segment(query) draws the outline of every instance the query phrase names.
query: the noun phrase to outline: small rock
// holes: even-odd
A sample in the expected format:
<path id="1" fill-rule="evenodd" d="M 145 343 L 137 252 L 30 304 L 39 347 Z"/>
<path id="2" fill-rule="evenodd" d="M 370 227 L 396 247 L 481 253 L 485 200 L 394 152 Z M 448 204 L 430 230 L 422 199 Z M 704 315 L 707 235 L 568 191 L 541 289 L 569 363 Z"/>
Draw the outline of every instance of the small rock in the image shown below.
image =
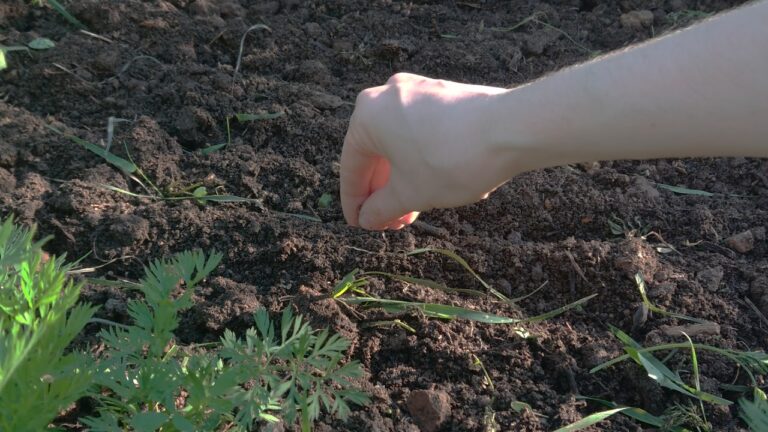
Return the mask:
<path id="1" fill-rule="evenodd" d="M 113 298 L 109 298 L 104 305 L 105 310 L 112 313 L 125 313 L 127 306 L 125 301 Z"/>
<path id="2" fill-rule="evenodd" d="M 153 19 L 148 19 L 141 22 L 138 25 L 143 28 L 153 30 L 167 30 L 170 28 L 168 22 L 161 18 L 151 18 Z"/>
<path id="3" fill-rule="evenodd" d="M 313 92 L 308 95 L 307 100 L 310 104 L 319 109 L 334 109 L 344 104 L 344 102 L 339 96 L 318 92 Z"/>
<path id="4" fill-rule="evenodd" d="M 189 10 L 195 15 L 202 16 L 207 16 L 220 13 L 215 1 L 207 0 L 196 0 L 189 6 Z"/>
<path id="5" fill-rule="evenodd" d="M 653 12 L 646 10 L 635 10 L 621 15 L 620 20 L 623 27 L 633 30 L 638 30 L 649 27 L 653 24 L 654 20 Z"/>
<path id="6" fill-rule="evenodd" d="M 350 53 L 354 51 L 354 46 L 352 42 L 345 40 L 337 40 L 333 42 L 333 47 L 334 51 L 338 54 Z"/>
<path id="7" fill-rule="evenodd" d="M 266 1 L 262 2 L 256 2 L 256 4 L 250 8 L 250 11 L 257 15 L 273 15 L 279 12 L 281 6 L 279 1 Z"/>
<path id="8" fill-rule="evenodd" d="M 516 71 L 521 63 L 524 59 L 522 51 L 519 47 L 509 45 L 501 51 L 500 56 L 501 59 L 509 71 Z"/>
<path id="9" fill-rule="evenodd" d="M 16 164 L 18 157 L 18 151 L 16 147 L 9 145 L 11 144 L 0 143 L 0 166 L 8 168 L 14 168 Z"/>
<path id="10" fill-rule="evenodd" d="M 722 266 L 717 266 L 712 268 L 704 270 L 698 273 L 696 277 L 703 287 L 709 291 L 714 292 L 718 290 L 724 275 L 724 271 Z"/>
<path id="11" fill-rule="evenodd" d="M 386 61 L 402 61 L 408 58 L 408 56 L 415 51 L 415 47 L 407 41 L 389 39 L 387 40 L 383 40 L 374 51 L 375 56 Z"/>
<path id="12" fill-rule="evenodd" d="M 176 46 L 176 50 L 180 57 L 184 59 L 194 61 L 198 58 L 194 46 L 194 44 L 190 43 L 182 43 Z"/>
<path id="13" fill-rule="evenodd" d="M 317 39 L 323 35 L 323 30 L 320 24 L 313 22 L 309 22 L 304 25 L 304 29 L 306 33 L 309 37 L 315 38 Z"/>
<path id="14" fill-rule="evenodd" d="M 648 282 L 653 281 L 655 275 L 661 267 L 658 261 L 657 253 L 645 242 L 638 238 L 625 239 L 621 244 L 619 244 L 616 258 L 614 260 L 614 266 L 617 270 L 622 271 L 629 279 L 634 280 L 635 274 L 640 273 L 643 279 Z"/>
<path id="15" fill-rule="evenodd" d="M 543 54 L 546 48 L 553 44 L 558 39 L 563 35 L 560 32 L 550 28 L 537 31 L 531 34 L 526 37 L 523 45 L 523 49 L 526 54 L 539 55 Z"/>
<path id="16" fill-rule="evenodd" d="M 700 336 L 716 336 L 720 335 L 720 328 L 719 324 L 712 322 L 708 322 L 704 323 L 700 323 L 677 326 L 661 326 L 660 329 L 663 334 L 670 337 L 679 336 L 684 333 L 691 337 Z"/>
<path id="17" fill-rule="evenodd" d="M 497 283 L 498 287 L 499 285 L 499 290 L 504 294 L 511 297 L 513 289 L 511 283 L 506 279 L 500 279 Z"/>
<path id="18" fill-rule="evenodd" d="M 653 200 L 659 197 L 660 193 L 656 187 L 655 188 L 648 179 L 642 176 L 633 176 L 632 184 L 627 191 L 627 195 L 643 200 Z"/>
<path id="19" fill-rule="evenodd" d="M 651 298 L 656 298 L 664 296 L 673 295 L 675 292 L 677 287 L 674 282 L 661 282 L 654 287 L 649 290 L 648 295 Z"/>
<path id="20" fill-rule="evenodd" d="M 604 347 L 594 342 L 582 346 L 580 349 L 580 353 L 583 359 L 585 367 L 592 368 L 601 364 L 610 359 L 611 356 Z"/>
<path id="21" fill-rule="evenodd" d="M 518 245 L 523 243 L 522 235 L 518 232 L 513 230 L 507 234 L 506 239 L 508 241 L 512 243 L 513 244 Z"/>
<path id="22" fill-rule="evenodd" d="M 577 165 L 587 173 L 589 174 L 593 174 L 594 173 L 601 168 L 600 162 L 594 161 L 592 162 L 586 162 L 578 163 Z"/>
<path id="23" fill-rule="evenodd" d="M 4 168 L 0 167 L 0 193 L 12 193 L 16 186 L 16 179 L 14 175 L 10 172 Z"/>
<path id="24" fill-rule="evenodd" d="M 670 0 L 669 4 L 669 8 L 673 11 L 677 11 L 684 10 L 686 7 L 684 0 Z"/>
<path id="25" fill-rule="evenodd" d="M 115 241 L 119 244 L 126 246 L 141 242 L 149 238 L 149 222 L 145 219 L 139 216 L 126 214 L 117 216 L 112 222 L 110 229 L 111 234 L 115 237 Z"/>
<path id="26" fill-rule="evenodd" d="M 119 59 L 119 55 L 118 51 L 113 49 L 109 49 L 102 52 L 96 55 L 93 60 L 92 64 L 93 68 L 100 72 L 108 72 L 112 73 L 116 72 L 118 65 Z"/>
<path id="27" fill-rule="evenodd" d="M 751 229 L 743 232 L 736 234 L 726 239 L 725 242 L 728 247 L 740 253 L 746 253 L 754 249 L 755 237 Z"/>
<path id="28" fill-rule="evenodd" d="M 446 392 L 437 390 L 418 390 L 411 392 L 406 403 L 408 410 L 415 422 L 423 432 L 431 432 L 436 431 L 449 416 L 451 411 L 451 398 Z"/>
<path id="29" fill-rule="evenodd" d="M 296 74 L 296 78 L 305 82 L 313 82 L 319 84 L 327 84 L 331 79 L 331 74 L 327 66 L 323 62 L 316 60 L 304 60 L 298 67 Z"/>
<path id="30" fill-rule="evenodd" d="M 224 18 L 230 19 L 238 17 L 245 15 L 245 11 L 243 7 L 236 1 L 219 1 L 220 15 Z"/>

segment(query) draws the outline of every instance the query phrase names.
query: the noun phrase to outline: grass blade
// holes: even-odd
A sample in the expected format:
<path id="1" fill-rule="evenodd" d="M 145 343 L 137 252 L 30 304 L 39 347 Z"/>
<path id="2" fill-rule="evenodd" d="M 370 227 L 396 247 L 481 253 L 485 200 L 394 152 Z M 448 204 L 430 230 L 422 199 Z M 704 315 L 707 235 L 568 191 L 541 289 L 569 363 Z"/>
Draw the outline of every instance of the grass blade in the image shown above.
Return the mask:
<path id="1" fill-rule="evenodd" d="M 271 212 L 278 216 L 295 218 L 308 221 L 315 222 L 323 222 L 319 217 L 303 214 L 284 212 L 276 211 L 272 210 Z"/>
<path id="2" fill-rule="evenodd" d="M 63 5 L 57 0 L 47 0 L 47 2 L 50 6 L 67 20 L 71 24 L 80 29 L 86 29 L 86 26 L 82 24 L 79 20 L 69 13 Z"/>
<path id="3" fill-rule="evenodd" d="M 220 150 L 228 145 L 228 143 L 222 143 L 220 144 L 219 144 L 207 147 L 200 150 L 199 151 L 201 155 L 206 156 L 211 154 Z"/>
<path id="4" fill-rule="evenodd" d="M 691 195 L 711 197 L 716 195 L 713 193 L 701 190 L 693 189 L 670 185 L 660 183 L 656 183 L 656 186 L 662 189 L 670 191 L 674 193 L 687 195 Z"/>
<path id="5" fill-rule="evenodd" d="M 705 320 L 667 311 L 664 309 L 651 303 L 647 295 L 647 287 L 641 273 L 635 273 L 635 281 L 642 298 L 643 303 L 647 306 L 648 310 L 662 315 L 676 318 L 692 322 L 704 324 L 710 323 L 706 320 Z"/>
<path id="6" fill-rule="evenodd" d="M 620 413 L 640 422 L 658 428 L 664 428 L 664 420 L 662 417 L 656 416 L 640 408 L 623 406 L 619 405 L 614 402 L 592 397 L 581 396 L 576 398 L 597 403 L 611 409 L 620 408 L 625 408 L 625 410 L 620 412 Z M 668 432 L 690 432 L 688 429 L 677 426 L 668 427 Z"/>
<path id="7" fill-rule="evenodd" d="M 490 324 L 514 324 L 522 322 L 522 320 L 492 314 L 460 307 L 440 304 L 404 301 L 398 300 L 382 299 L 370 297 L 348 297 L 340 300 L 350 304 L 362 304 L 367 306 L 376 307 L 392 312 L 402 312 L 415 309 L 422 311 L 425 315 L 436 318 L 447 319 L 455 319 L 460 318 Z"/>
<path id="8" fill-rule="evenodd" d="M 218 202 L 260 202 L 259 200 L 246 198 L 241 197 L 232 195 L 206 195 L 199 197 L 182 197 L 188 199 L 198 199 L 203 201 Z"/>
<path id="9" fill-rule="evenodd" d="M 362 304 L 367 306 L 378 307 L 391 312 L 403 312 L 412 309 L 419 310 L 431 317 L 445 319 L 454 319 L 459 318 L 491 324 L 516 324 L 538 322 L 548 319 L 580 305 L 593 298 L 597 294 L 581 299 L 550 312 L 530 318 L 511 318 L 455 306 L 431 303 L 414 302 L 398 300 L 382 299 L 370 297 L 351 297 L 340 299 L 349 304 Z"/>
<path id="10" fill-rule="evenodd" d="M 691 338 L 684 332 L 682 332 L 688 341 L 690 346 L 692 367 L 694 385 L 695 391 L 701 392 L 700 378 L 700 374 L 698 362 L 698 358 L 694 344 Z M 699 403 L 703 419 L 706 421 L 706 413 L 703 402 L 700 398 Z"/>
<path id="11" fill-rule="evenodd" d="M 110 287 L 126 288 L 131 289 L 138 289 L 141 285 L 137 283 L 123 280 L 110 280 L 98 278 L 87 278 L 86 281 L 91 284 L 99 286 Z"/>
<path id="12" fill-rule="evenodd" d="M 627 410 L 629 408 L 622 407 L 594 413 L 576 422 L 556 430 L 555 432 L 572 432 L 580 430 L 596 424 L 617 413 Z"/>
<path id="13" fill-rule="evenodd" d="M 469 265 L 465 260 L 454 252 L 449 250 L 436 248 L 431 248 L 419 248 L 406 253 L 406 256 L 412 256 L 425 253 L 432 252 L 444 255 L 454 260 L 464 268 L 492 294 L 507 304 L 514 305 L 514 303 L 507 297 L 484 281 Z"/>
<path id="14" fill-rule="evenodd" d="M 332 298 L 338 298 L 348 292 L 356 293 L 364 297 L 372 297 L 361 288 L 367 284 L 367 278 L 362 277 L 359 269 L 355 269 L 347 274 L 336 285 L 332 291 Z"/>
<path id="15" fill-rule="evenodd" d="M 364 273 L 360 276 L 381 276 L 416 285 L 424 286 L 430 288 L 451 293 L 462 293 L 477 296 L 482 296 L 486 294 L 476 290 L 456 288 L 452 288 L 433 280 L 400 275 L 384 272 L 373 271 Z"/>
<path id="16" fill-rule="evenodd" d="M 138 198 L 143 198 L 157 200 L 163 199 L 162 197 L 150 195 L 143 194 L 139 194 L 120 188 L 110 185 L 103 184 L 99 186 L 107 190 L 115 192 Z"/>
<path id="17" fill-rule="evenodd" d="M 571 309 L 578 307 L 587 302 L 598 295 L 597 293 L 588 296 L 580 299 L 576 301 L 546 313 L 536 316 L 524 319 L 523 321 L 530 323 L 543 321 L 552 318 L 565 312 Z"/>
<path id="18" fill-rule="evenodd" d="M 612 333 L 625 345 L 624 349 L 631 358 L 645 369 L 649 377 L 656 381 L 659 385 L 697 399 L 720 405 L 729 405 L 733 402 L 712 394 L 691 387 L 682 382 L 678 375 L 673 372 L 653 355 L 647 352 L 643 351 L 643 347 L 624 332 L 615 327 L 611 326 Z"/>
<path id="19" fill-rule="evenodd" d="M 114 154 L 109 152 L 103 148 L 95 145 L 73 135 L 68 135 L 61 131 L 51 126 L 47 126 L 47 128 L 62 136 L 63 136 L 84 147 L 84 148 L 101 157 L 106 161 L 119 169 L 127 173 L 134 173 L 138 171 L 138 167 L 133 163 Z"/>

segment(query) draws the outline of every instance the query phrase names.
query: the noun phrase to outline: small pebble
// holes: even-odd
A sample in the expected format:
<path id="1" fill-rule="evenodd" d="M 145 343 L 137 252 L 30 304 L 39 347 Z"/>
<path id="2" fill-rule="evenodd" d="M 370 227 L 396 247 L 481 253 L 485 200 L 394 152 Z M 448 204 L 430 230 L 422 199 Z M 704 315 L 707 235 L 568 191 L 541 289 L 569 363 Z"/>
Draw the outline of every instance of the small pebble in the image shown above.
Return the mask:
<path id="1" fill-rule="evenodd" d="M 749 230 L 739 233 L 727 238 L 725 242 L 727 246 L 735 251 L 743 254 L 748 252 L 754 249 L 755 243 L 755 238 L 751 230 Z"/>
<path id="2" fill-rule="evenodd" d="M 649 27 L 653 24 L 654 20 L 653 12 L 646 10 L 635 10 L 621 15 L 620 20 L 623 27 L 634 30 L 638 30 Z"/>

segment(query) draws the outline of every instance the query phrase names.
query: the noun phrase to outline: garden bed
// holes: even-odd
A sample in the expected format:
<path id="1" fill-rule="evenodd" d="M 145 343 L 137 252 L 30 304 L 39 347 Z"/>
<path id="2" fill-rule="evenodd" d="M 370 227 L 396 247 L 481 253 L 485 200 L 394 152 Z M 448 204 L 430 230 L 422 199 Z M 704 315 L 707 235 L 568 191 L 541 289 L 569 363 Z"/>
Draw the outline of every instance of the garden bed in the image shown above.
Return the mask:
<path id="1" fill-rule="evenodd" d="M 225 254 L 221 265 L 198 289 L 177 333 L 183 344 L 216 341 L 227 327 L 238 333 L 253 325 L 253 313 L 262 305 L 274 315 L 287 306 L 308 317 L 315 327 L 329 326 L 352 342 L 349 358 L 361 361 L 367 374 L 360 384 L 374 399 L 368 407 L 356 409 L 347 422 L 325 417 L 315 430 L 405 431 L 431 428 L 419 416 L 418 395 L 449 399 L 439 431 L 501 430 L 550 431 L 605 408 L 577 397 L 594 396 L 661 415 L 691 399 L 657 385 L 631 360 L 592 374 L 589 369 L 624 353 L 608 326 L 617 326 L 645 345 L 686 341 L 668 327 L 686 322 L 655 313 L 643 320 L 636 273 L 646 280 L 650 302 L 664 309 L 718 324 L 692 337 L 696 342 L 738 350 L 766 350 L 766 326 L 756 309 L 768 314 L 768 246 L 765 235 L 768 207 L 768 162 L 744 158 L 601 162 L 541 170 L 518 176 L 480 204 L 422 214 L 421 223 L 397 232 L 368 232 L 345 225 L 338 199 L 339 154 L 356 94 L 400 71 L 466 82 L 511 87 L 566 66 L 670 31 L 741 2 L 715 1 L 416 1 L 385 1 L 83 0 L 64 4 L 91 34 L 80 31 L 54 11 L 17 0 L 0 4 L 0 45 L 21 45 L 42 36 L 57 43 L 50 50 L 7 53 L 8 68 L 0 73 L 0 211 L 55 237 L 47 252 L 83 258 L 82 265 L 96 268 L 89 277 L 137 279 L 148 261 L 188 249 L 217 250 Z M 555 318 L 522 326 L 439 320 L 414 311 L 395 315 L 343 304 L 328 298 L 335 285 L 354 268 L 431 279 L 454 288 L 486 290 L 464 267 L 437 252 L 408 257 L 401 252 L 424 247 L 447 249 L 459 254 L 489 284 L 510 299 L 536 292 L 513 307 L 488 296 L 476 297 L 383 278 L 370 278 L 365 292 L 384 298 L 447 304 L 513 317 L 536 316 L 596 293 L 596 298 Z M 719 384 L 748 384 L 747 376 L 724 358 L 699 352 L 702 389 L 735 401 L 740 395 Z M 93 143 L 111 143 L 111 152 L 134 161 L 157 188 L 145 190 L 99 156 L 45 126 Z M 86 285 L 83 299 L 100 306 L 97 317 L 126 323 L 125 301 L 135 295 L 119 288 Z M 707 418 L 717 431 L 745 430 L 735 406 L 707 405 Z M 243 202 L 211 202 L 180 198 L 201 187 L 211 194 L 248 198 Z M 606 431 L 641 430 L 628 416 L 612 416 L 598 427 Z M 666 363 L 690 384 L 690 357 L 684 350 Z M 232 118 L 237 112 L 265 117 L 248 122 Z M 155 198 L 137 197 L 107 189 L 103 185 Z M 474 359 L 479 359 L 493 382 L 491 387 Z M 240 56 L 241 39 L 252 24 L 266 24 L 247 33 Z M 407 326 L 381 324 L 397 318 Z M 100 326 L 86 327 L 92 337 Z"/>

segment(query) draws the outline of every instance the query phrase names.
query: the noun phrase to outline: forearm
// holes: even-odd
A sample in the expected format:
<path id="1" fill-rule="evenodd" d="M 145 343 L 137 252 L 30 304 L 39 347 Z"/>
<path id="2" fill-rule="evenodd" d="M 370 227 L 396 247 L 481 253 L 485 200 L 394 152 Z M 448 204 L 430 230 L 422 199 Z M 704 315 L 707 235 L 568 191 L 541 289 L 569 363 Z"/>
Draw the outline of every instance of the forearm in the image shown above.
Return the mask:
<path id="1" fill-rule="evenodd" d="M 494 100 L 492 139 L 498 146 L 513 150 L 510 160 L 516 161 L 515 171 L 593 160 L 726 156 L 768 157 L 768 1 L 760 2 L 725 14 L 693 27 L 628 50 L 568 69 L 505 93 Z M 527 158 L 529 166 L 519 166 L 520 156 Z"/>

